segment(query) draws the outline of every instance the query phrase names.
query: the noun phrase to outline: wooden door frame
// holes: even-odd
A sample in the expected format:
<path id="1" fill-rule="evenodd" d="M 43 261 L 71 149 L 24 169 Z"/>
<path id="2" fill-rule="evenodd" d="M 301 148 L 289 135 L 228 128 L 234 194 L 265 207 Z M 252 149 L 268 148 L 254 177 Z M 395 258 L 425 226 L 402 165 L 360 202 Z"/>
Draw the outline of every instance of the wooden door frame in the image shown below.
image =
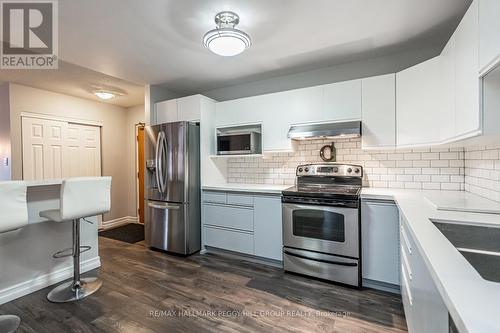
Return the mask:
<path id="1" fill-rule="evenodd" d="M 139 157 L 139 147 L 138 143 L 139 139 L 139 128 L 145 128 L 145 123 L 136 123 L 135 126 L 135 139 L 134 137 L 135 145 L 135 172 L 134 174 L 136 186 L 136 203 L 137 211 L 138 223 L 144 223 L 144 213 L 145 215 L 144 208 L 142 212 L 139 211 L 140 207 L 141 200 L 145 200 L 140 195 L 140 187 L 141 187 L 139 175 L 140 170 L 139 165 L 140 162 Z M 143 186 L 145 188 L 145 178 Z M 143 219 L 141 222 L 141 212 Z"/>

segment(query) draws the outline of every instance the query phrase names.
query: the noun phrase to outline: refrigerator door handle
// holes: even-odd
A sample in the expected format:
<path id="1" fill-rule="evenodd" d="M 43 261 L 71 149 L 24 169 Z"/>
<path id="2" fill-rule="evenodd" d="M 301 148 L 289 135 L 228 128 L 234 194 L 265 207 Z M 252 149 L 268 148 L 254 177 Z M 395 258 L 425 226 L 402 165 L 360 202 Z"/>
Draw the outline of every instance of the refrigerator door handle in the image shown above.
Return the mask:
<path id="1" fill-rule="evenodd" d="M 162 209 L 166 210 L 167 209 L 176 210 L 180 209 L 180 206 L 165 204 L 164 205 L 160 204 L 148 203 L 148 206 L 152 208 L 158 209 Z"/>
<path id="2" fill-rule="evenodd" d="M 167 182 L 168 174 L 166 174 L 168 171 L 168 167 L 162 163 L 162 182 L 163 192 L 164 194 L 167 190 Z M 164 132 L 161 133 L 163 133 L 162 140 L 162 154 L 165 154 L 165 162 L 168 163 L 168 143 L 167 138 Z"/>
<path id="3" fill-rule="evenodd" d="M 160 145 L 161 133 L 163 132 L 159 132 L 157 137 L 156 144 L 155 158 L 156 176 L 156 181 L 158 189 L 160 192 L 161 193 L 162 192 L 160 180 L 160 164 L 159 157 Z"/>
<path id="4" fill-rule="evenodd" d="M 163 131 L 159 133 L 159 153 L 158 157 L 159 161 L 159 168 L 158 172 L 159 176 L 159 184 L 160 193 L 163 194 L 165 193 L 165 189 L 163 185 L 164 184 L 163 180 L 164 172 L 163 167 L 164 169 L 163 156 L 163 143 L 164 143 L 163 139 L 164 135 L 165 135 Z"/>

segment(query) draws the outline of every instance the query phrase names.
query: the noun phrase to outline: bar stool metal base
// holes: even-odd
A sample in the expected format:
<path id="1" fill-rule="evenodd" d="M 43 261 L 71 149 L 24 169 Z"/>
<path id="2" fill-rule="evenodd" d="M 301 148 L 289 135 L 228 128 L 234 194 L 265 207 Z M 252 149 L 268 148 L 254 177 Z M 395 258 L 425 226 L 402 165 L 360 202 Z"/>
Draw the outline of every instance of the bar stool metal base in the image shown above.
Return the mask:
<path id="1" fill-rule="evenodd" d="M 19 326 L 21 321 L 19 317 L 14 315 L 0 315 L 0 332 L 4 333 L 12 333 L 16 331 Z"/>
<path id="2" fill-rule="evenodd" d="M 81 278 L 78 286 L 74 287 L 74 282 L 70 281 L 62 284 L 53 289 L 47 296 L 47 298 L 50 302 L 59 303 L 71 302 L 80 300 L 96 292 L 102 286 L 102 282 L 96 278 Z"/>

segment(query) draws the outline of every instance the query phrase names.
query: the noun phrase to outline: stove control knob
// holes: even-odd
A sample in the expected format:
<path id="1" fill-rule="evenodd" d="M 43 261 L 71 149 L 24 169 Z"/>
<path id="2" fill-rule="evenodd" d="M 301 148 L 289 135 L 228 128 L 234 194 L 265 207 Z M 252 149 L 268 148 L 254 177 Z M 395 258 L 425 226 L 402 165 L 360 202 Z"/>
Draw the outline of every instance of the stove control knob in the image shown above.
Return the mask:
<path id="1" fill-rule="evenodd" d="M 309 168 L 307 166 L 305 169 L 305 172 L 309 172 Z"/>
<path id="2" fill-rule="evenodd" d="M 352 171 L 352 168 L 348 168 L 347 171 L 349 173 L 353 172 Z"/>
<path id="3" fill-rule="evenodd" d="M 299 168 L 298 171 L 301 172 L 303 171 L 303 168 Z"/>
<path id="4" fill-rule="evenodd" d="M 355 171 L 355 173 L 360 173 L 360 169 L 356 168 Z"/>

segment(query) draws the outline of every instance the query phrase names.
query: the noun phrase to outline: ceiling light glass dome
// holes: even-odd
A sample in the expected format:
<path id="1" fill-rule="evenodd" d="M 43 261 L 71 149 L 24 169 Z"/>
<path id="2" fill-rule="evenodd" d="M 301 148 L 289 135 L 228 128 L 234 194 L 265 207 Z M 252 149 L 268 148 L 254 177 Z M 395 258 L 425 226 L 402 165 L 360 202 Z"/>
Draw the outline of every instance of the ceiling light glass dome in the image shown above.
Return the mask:
<path id="1" fill-rule="evenodd" d="M 223 56 L 233 56 L 241 53 L 251 45 L 251 40 L 249 35 L 242 31 L 234 28 L 239 22 L 239 16 L 233 12 L 226 11 L 218 13 L 215 17 L 215 21 L 217 28 L 209 31 L 204 35 L 203 42 L 204 46 L 216 54 Z"/>

